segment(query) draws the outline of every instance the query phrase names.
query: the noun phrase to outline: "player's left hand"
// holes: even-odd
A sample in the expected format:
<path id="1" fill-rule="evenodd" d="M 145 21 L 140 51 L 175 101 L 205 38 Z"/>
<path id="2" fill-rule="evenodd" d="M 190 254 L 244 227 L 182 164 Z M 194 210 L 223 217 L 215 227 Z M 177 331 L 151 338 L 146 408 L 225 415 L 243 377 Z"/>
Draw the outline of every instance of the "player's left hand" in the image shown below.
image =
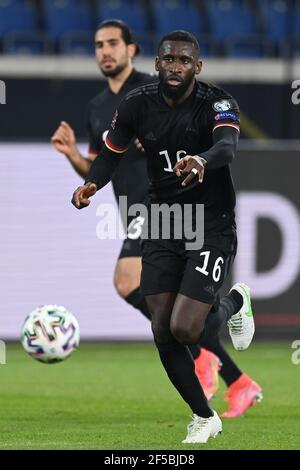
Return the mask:
<path id="1" fill-rule="evenodd" d="M 73 194 L 72 201 L 71 201 L 74 206 L 78 209 L 81 209 L 88 206 L 90 204 L 90 200 L 89 198 L 93 196 L 97 192 L 97 188 L 96 184 L 92 183 L 88 183 L 84 185 L 77 188 Z"/>
<path id="2" fill-rule="evenodd" d="M 206 161 L 198 155 L 192 156 L 187 155 L 180 160 L 175 166 L 173 170 L 179 178 L 181 176 L 187 176 L 181 184 L 183 187 L 189 184 L 195 176 L 198 177 L 199 183 L 203 182 L 204 173 L 206 164 Z"/>

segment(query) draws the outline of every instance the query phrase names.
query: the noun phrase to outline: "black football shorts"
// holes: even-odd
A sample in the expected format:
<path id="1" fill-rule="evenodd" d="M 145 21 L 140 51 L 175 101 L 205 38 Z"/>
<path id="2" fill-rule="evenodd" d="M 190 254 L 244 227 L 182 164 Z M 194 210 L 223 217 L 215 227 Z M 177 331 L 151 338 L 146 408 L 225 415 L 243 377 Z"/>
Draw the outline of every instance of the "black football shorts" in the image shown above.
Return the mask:
<path id="1" fill-rule="evenodd" d="M 141 288 L 143 295 L 148 295 L 169 292 L 179 293 L 196 300 L 209 304 L 214 304 L 218 299 L 218 293 L 229 272 L 235 257 L 237 248 L 237 243 L 236 232 L 234 228 L 205 240 L 203 247 L 199 250 L 186 250 L 184 240 L 144 240 L 142 243 L 142 257 L 143 261 L 142 265 Z"/>
<path id="2" fill-rule="evenodd" d="M 141 251 L 141 242 L 140 238 L 135 240 L 132 240 L 128 238 L 123 241 L 123 242 L 119 255 L 118 259 L 126 258 L 131 257 L 140 257 L 142 256 Z"/>
<path id="3" fill-rule="evenodd" d="M 148 196 L 148 190 L 149 182 L 147 172 L 146 158 L 145 157 L 137 159 L 130 159 L 128 154 L 122 160 L 118 169 L 112 180 L 115 196 L 118 202 L 118 198 L 122 195 L 127 197 L 127 203 L 128 209 L 135 204 L 146 203 Z M 136 257 L 141 257 L 141 239 L 142 229 L 144 221 L 142 217 L 138 216 L 127 216 L 126 220 L 122 219 L 123 223 L 123 226 L 127 225 L 127 237 L 123 242 L 119 256 L 119 258 Z"/>

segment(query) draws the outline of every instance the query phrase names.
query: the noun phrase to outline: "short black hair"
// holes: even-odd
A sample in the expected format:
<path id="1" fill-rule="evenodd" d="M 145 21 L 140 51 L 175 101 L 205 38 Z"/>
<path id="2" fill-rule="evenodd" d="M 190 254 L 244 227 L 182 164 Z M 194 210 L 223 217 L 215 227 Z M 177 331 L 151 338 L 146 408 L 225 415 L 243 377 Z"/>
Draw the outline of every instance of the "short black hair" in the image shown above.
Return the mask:
<path id="1" fill-rule="evenodd" d="M 168 33 L 160 40 L 158 48 L 158 52 L 159 52 L 162 45 L 165 41 L 177 41 L 188 42 L 193 44 L 199 55 L 200 53 L 200 48 L 199 43 L 196 37 L 191 33 L 187 31 L 183 30 L 176 30 L 169 33 Z"/>
<path id="2" fill-rule="evenodd" d="M 136 46 L 136 51 L 135 55 L 138 55 L 140 53 L 141 49 L 139 45 L 134 38 L 134 35 L 131 29 L 128 24 L 121 20 L 117 19 L 109 19 L 100 23 L 97 27 L 95 31 L 95 35 L 100 29 L 111 27 L 115 27 L 121 30 L 122 39 L 123 39 L 126 45 L 133 44 Z"/>

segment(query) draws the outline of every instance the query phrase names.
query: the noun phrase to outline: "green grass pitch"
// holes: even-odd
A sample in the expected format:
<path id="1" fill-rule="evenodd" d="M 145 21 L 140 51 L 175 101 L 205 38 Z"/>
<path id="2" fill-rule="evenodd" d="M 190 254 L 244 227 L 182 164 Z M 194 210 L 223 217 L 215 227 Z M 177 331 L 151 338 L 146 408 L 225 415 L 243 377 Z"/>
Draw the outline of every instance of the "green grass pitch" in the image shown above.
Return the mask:
<path id="1" fill-rule="evenodd" d="M 152 344 L 82 344 L 79 350 L 69 359 L 62 363 L 53 365 L 40 364 L 26 355 L 19 344 L 9 344 L 7 348 L 7 365 L 0 365 L 0 416 L 1 422 L 0 449 L 152 449 L 192 449 L 300 449 L 299 423 L 300 419 L 300 367 L 291 363 L 292 345 L 285 343 L 263 343 L 255 342 L 248 351 L 239 353 L 229 349 L 241 368 L 261 384 L 264 392 L 264 401 L 250 409 L 245 417 L 231 420 L 223 420 L 223 433 L 216 439 L 210 439 L 206 445 L 184 445 L 180 442 L 185 436 L 190 413 L 189 409 L 169 383 Z M 212 405 L 219 413 L 227 407 L 223 400 L 223 383 Z"/>

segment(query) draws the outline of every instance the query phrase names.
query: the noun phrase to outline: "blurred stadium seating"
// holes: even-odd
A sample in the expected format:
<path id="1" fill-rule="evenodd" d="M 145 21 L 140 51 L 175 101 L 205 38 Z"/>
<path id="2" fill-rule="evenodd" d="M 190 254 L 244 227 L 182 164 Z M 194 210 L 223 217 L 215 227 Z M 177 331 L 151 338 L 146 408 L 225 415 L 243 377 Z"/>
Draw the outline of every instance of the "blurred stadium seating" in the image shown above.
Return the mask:
<path id="1" fill-rule="evenodd" d="M 7 54 L 45 54 L 49 53 L 75 55 L 90 55 L 94 51 L 91 45 L 93 32 L 100 21 L 110 18 L 121 18 L 130 24 L 142 46 L 144 55 L 153 55 L 159 37 L 168 31 L 175 29 L 187 29 L 197 35 L 202 45 L 202 55 L 207 56 L 254 58 L 296 56 L 300 56 L 300 0 L 153 0 L 149 3 L 145 0 L 0 0 L 0 52 Z"/>

